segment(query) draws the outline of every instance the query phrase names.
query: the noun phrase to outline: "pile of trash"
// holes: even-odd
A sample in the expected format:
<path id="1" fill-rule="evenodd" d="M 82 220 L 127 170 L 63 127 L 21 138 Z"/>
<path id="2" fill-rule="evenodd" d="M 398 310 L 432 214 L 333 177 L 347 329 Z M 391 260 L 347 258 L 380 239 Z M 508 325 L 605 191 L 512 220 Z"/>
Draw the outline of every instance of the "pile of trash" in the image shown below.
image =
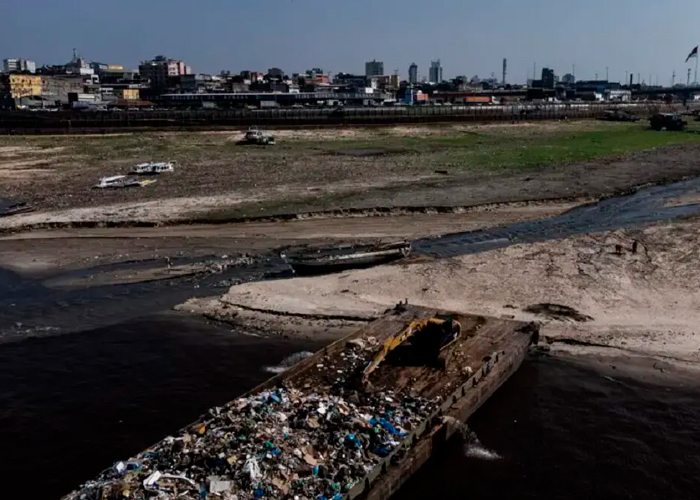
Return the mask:
<path id="1" fill-rule="evenodd" d="M 128 461 L 118 463 L 65 498 L 69 500 L 152 499 L 193 499 L 216 498 L 243 500 L 253 499 L 340 500 L 385 457 L 401 446 L 404 437 L 428 418 L 437 409 L 437 402 L 419 398 L 398 395 L 391 391 L 368 393 L 349 390 L 330 390 L 326 393 L 314 388 L 303 390 L 281 387 L 245 398 L 235 400 L 223 407 L 213 408 L 198 422 L 182 431 L 178 437 L 169 437 Z"/>

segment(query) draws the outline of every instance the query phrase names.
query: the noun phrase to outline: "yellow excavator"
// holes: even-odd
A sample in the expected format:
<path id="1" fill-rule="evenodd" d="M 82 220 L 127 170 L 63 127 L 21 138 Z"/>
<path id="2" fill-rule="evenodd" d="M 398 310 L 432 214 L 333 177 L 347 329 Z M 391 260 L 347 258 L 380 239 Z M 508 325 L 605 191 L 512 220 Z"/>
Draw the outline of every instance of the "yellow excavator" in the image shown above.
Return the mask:
<path id="1" fill-rule="evenodd" d="M 379 366 L 389 353 L 407 341 L 424 356 L 431 359 L 436 359 L 440 356 L 440 352 L 457 341 L 461 333 L 461 324 L 451 316 L 437 315 L 427 319 L 412 321 L 409 326 L 397 334 L 386 339 L 381 349 L 364 370 L 362 376 L 363 385 L 367 385 L 371 373 Z"/>

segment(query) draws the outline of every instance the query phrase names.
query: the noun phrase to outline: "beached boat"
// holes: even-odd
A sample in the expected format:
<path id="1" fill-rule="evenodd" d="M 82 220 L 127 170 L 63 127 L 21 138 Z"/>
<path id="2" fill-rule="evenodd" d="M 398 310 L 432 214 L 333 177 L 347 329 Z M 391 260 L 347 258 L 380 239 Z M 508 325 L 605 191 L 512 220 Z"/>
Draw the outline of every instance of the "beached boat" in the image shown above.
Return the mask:
<path id="1" fill-rule="evenodd" d="M 104 189 L 110 188 L 115 189 L 119 188 L 140 187 L 144 187 L 152 184 L 157 181 L 154 179 L 146 179 L 130 178 L 124 175 L 116 175 L 118 176 L 105 177 L 101 178 L 99 182 L 93 188 Z"/>
<path id="2" fill-rule="evenodd" d="M 137 164 L 131 171 L 130 174 L 141 175 L 154 175 L 169 172 L 173 172 L 176 162 L 172 161 L 167 162 L 150 162 Z"/>
<path id="3" fill-rule="evenodd" d="M 389 244 L 358 246 L 297 255 L 285 257 L 296 274 L 305 275 L 321 274 L 355 268 L 364 268 L 386 263 L 407 257 L 412 249 L 409 241 Z"/>
<path id="4" fill-rule="evenodd" d="M 124 175 L 115 175 L 117 176 L 102 177 L 97 184 L 92 187 L 100 189 L 113 188 L 117 188 L 124 187 L 126 176 Z"/>
<path id="5" fill-rule="evenodd" d="M 25 202 L 17 203 L 0 209 L 0 217 L 9 216 L 29 212 L 33 211 L 35 209 L 31 205 Z"/>

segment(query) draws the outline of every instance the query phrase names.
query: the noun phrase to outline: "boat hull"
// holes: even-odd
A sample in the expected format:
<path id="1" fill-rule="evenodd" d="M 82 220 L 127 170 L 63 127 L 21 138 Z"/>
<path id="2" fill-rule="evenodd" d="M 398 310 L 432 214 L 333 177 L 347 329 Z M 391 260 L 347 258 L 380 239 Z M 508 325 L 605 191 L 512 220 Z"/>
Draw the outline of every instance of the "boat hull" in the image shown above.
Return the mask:
<path id="1" fill-rule="evenodd" d="M 368 248 L 352 253 L 309 256 L 303 256 L 295 258 L 289 258 L 288 262 L 297 275 L 309 275 L 324 274 L 352 269 L 366 268 L 388 263 L 407 257 L 411 250 L 410 244 L 401 244 L 382 247 Z"/>

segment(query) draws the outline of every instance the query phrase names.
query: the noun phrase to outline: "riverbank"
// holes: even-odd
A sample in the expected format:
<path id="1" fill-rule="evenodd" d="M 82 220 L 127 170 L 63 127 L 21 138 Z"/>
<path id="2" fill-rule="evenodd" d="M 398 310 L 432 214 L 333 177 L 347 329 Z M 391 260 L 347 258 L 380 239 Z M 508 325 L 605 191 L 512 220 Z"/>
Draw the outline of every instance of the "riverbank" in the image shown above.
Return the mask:
<path id="1" fill-rule="evenodd" d="M 189 300 L 181 309 L 204 312 L 208 316 L 230 321 L 242 310 L 309 318 L 316 322 L 327 316 L 371 318 L 406 298 L 415 304 L 543 323 L 541 334 L 545 344 L 570 344 L 610 348 L 622 353 L 695 363 L 700 362 L 700 335 L 698 331 L 700 295 L 696 287 L 700 274 L 700 266 L 696 266 L 700 228 L 700 220 L 693 219 L 656 224 L 646 228 L 615 231 L 505 248 L 424 263 L 392 265 L 325 276 L 243 284 L 232 288 L 220 297 Z M 616 254 L 616 245 L 623 245 L 622 254 Z M 635 240 L 638 244 L 637 253 L 631 251 Z"/>
<path id="2" fill-rule="evenodd" d="M 0 266 L 28 275 L 51 275 L 59 272 L 129 261 L 154 260 L 154 267 L 167 268 L 167 260 L 185 256 L 192 258 L 251 255 L 261 255 L 291 246 L 328 246 L 431 237 L 443 234 L 471 231 L 494 226 L 541 219 L 558 215 L 578 205 L 577 201 L 576 202 L 518 203 L 476 208 L 459 213 L 436 214 L 432 213 L 370 217 L 338 217 L 327 219 L 316 219 L 211 225 L 191 225 L 172 227 L 130 228 L 96 228 L 37 230 L 0 236 Z"/>
<path id="3" fill-rule="evenodd" d="M 241 133 L 188 133 L 140 134 L 81 138 L 65 137 L 0 137 L 0 200 L 28 201 L 37 211 L 0 219 L 0 232 L 48 228 L 214 223 L 272 218 L 331 217 L 353 215 L 410 214 L 443 210 L 465 211 L 473 207 L 516 202 L 593 199 L 621 192 L 640 185 L 668 182 L 700 174 L 700 135 L 693 133 L 660 133 L 647 129 L 646 125 L 590 121 L 571 122 L 397 127 L 324 131 L 278 131 L 279 145 L 270 148 L 237 146 Z M 140 189 L 92 189 L 100 177 L 127 173 L 136 163 L 157 160 L 177 160 L 174 172 L 158 176 L 155 184 Z"/>

